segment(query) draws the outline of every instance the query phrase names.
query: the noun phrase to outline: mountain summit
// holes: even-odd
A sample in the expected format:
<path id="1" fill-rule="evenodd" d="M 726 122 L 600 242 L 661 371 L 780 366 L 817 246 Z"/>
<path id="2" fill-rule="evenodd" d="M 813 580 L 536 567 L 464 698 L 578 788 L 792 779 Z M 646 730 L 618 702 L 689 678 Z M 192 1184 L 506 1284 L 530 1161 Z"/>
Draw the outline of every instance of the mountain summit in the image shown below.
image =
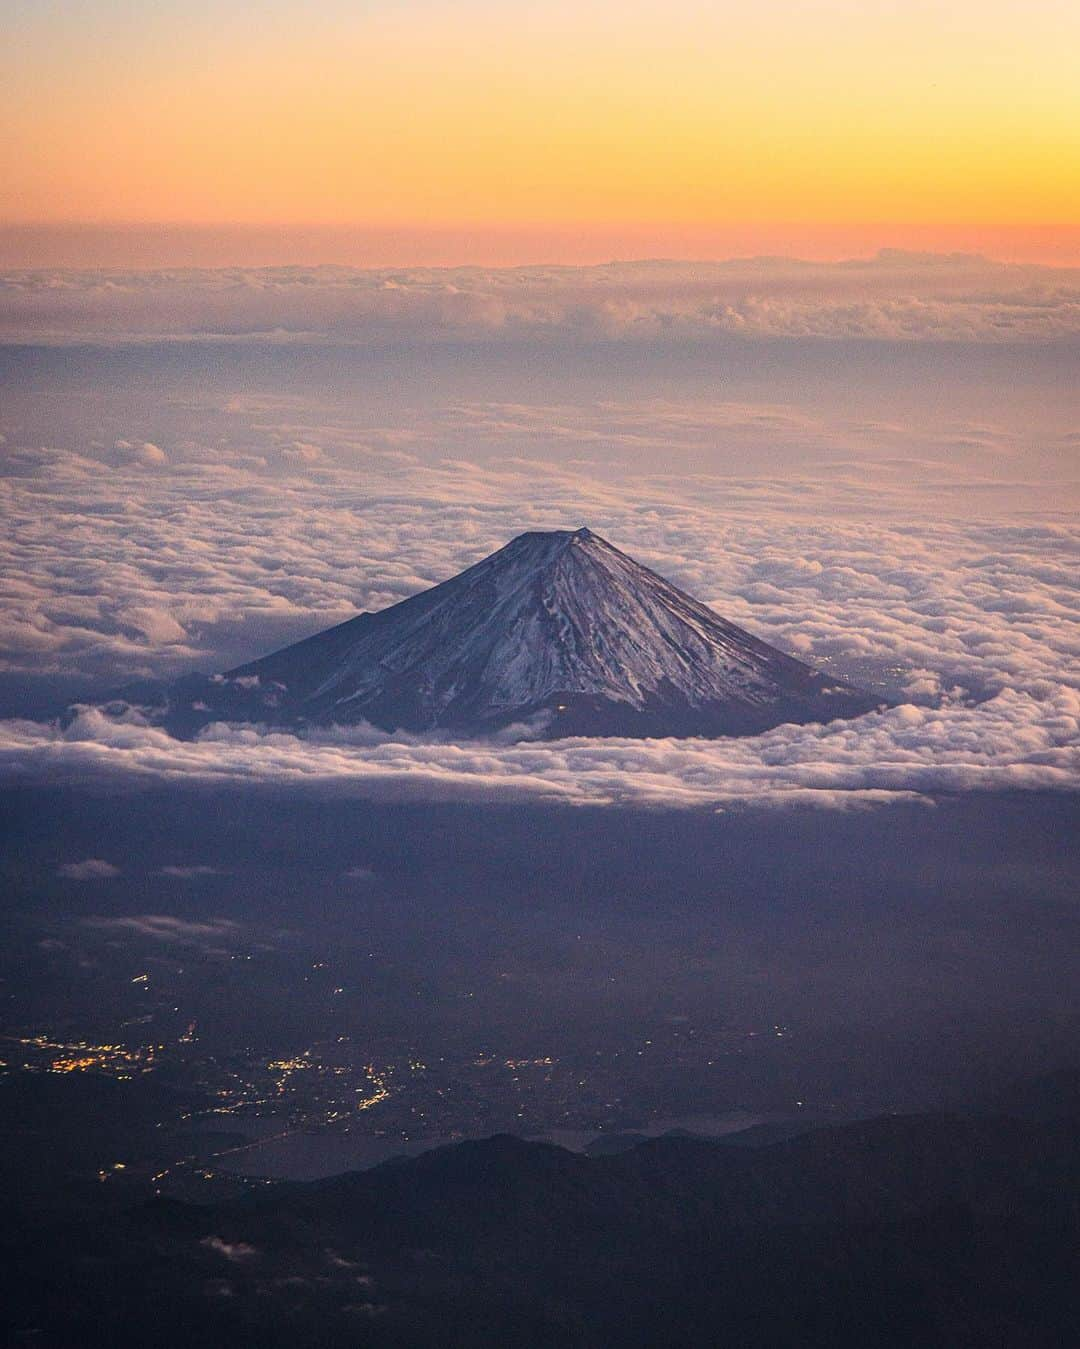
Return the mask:
<path id="1" fill-rule="evenodd" d="M 707 736 L 756 733 L 783 722 L 821 721 L 861 714 L 876 705 L 871 698 L 777 650 L 734 625 L 584 527 L 575 531 L 528 532 L 453 578 L 377 613 L 367 613 L 192 688 L 190 680 L 178 687 L 206 717 L 311 724 L 349 724 L 364 721 L 386 729 L 484 734 L 523 722 L 542 735 Z"/>

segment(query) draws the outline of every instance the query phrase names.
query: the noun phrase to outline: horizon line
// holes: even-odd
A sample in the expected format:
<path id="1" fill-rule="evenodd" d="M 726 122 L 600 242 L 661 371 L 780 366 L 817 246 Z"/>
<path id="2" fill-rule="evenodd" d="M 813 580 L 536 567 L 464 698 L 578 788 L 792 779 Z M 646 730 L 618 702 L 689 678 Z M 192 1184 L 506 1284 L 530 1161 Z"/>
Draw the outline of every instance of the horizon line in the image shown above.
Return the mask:
<path id="1" fill-rule="evenodd" d="M 868 260 L 888 253 L 930 256 L 974 256 L 1008 265 L 1080 267 L 1080 223 L 846 222 L 755 221 L 702 224 L 671 222 L 503 222 L 379 223 L 363 222 L 112 220 L 0 220 L 0 266 L 6 269 L 343 266 L 375 270 L 384 267 L 456 267 L 591 266 L 631 262 L 727 262 L 765 258 L 821 263 Z"/>

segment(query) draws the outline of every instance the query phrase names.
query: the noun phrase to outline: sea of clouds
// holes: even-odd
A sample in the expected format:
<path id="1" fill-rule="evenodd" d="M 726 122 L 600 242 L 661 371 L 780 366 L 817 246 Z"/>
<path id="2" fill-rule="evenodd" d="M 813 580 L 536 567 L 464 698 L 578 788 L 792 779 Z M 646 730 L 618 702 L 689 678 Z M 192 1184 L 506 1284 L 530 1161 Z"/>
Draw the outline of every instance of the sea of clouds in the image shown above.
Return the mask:
<path id="1" fill-rule="evenodd" d="M 966 791 L 1076 790 L 1080 783 L 1080 692 L 1060 687 L 1044 698 L 1007 690 L 980 705 L 900 706 L 829 726 L 783 726 L 757 737 L 716 740 L 577 739 L 542 743 L 458 742 L 381 734 L 368 727 L 299 735 L 250 726 L 211 725 L 195 742 L 180 742 L 136 717 L 117 719 L 91 707 L 65 727 L 21 720 L 0 722 L 0 771 L 8 781 L 48 781 L 127 788 L 143 783 L 240 784 L 351 794 L 383 800 L 491 800 L 592 805 L 615 804 L 672 808 L 802 805 L 847 809 Z"/>
<path id="2" fill-rule="evenodd" d="M 336 269 L 152 274 L 17 273 L 0 280 L 7 336 L 24 343 L 227 336 L 261 343 L 471 341 L 481 333 L 519 340 L 522 376 L 554 333 L 566 345 L 567 397 L 486 401 L 449 392 L 377 417 L 313 389 L 274 393 L 226 376 L 180 394 L 150 364 L 131 377 L 109 365 L 110 386 L 63 389 L 43 378 L 0 427 L 0 668 L 11 679 L 71 678 L 99 691 L 135 678 L 224 669 L 366 610 L 382 608 L 456 573 L 526 529 L 589 526 L 746 628 L 810 661 L 885 691 L 901 706 L 829 727 L 785 727 L 745 740 L 454 744 L 362 730 L 300 737 L 258 728 L 213 727 L 194 743 L 178 743 L 136 714 L 119 721 L 87 708 L 68 725 L 15 719 L 0 723 L 2 780 L 106 784 L 242 782 L 407 799 L 497 799 L 703 807 L 808 802 L 837 808 L 971 790 L 1075 790 L 1080 783 L 1080 530 L 1076 516 L 1076 426 L 1028 435 L 1018 420 L 828 413 L 789 397 L 752 401 L 705 388 L 693 399 L 658 396 L 656 384 L 632 398 L 572 372 L 574 334 L 678 343 L 711 327 L 802 342 L 880 336 L 912 343 L 1021 341 L 1036 353 L 1080 332 L 1075 278 L 972 260 L 886 256 L 864 264 L 637 264 L 585 269 L 380 273 Z M 404 349 L 397 359 L 414 383 L 415 359 Z"/>
<path id="3" fill-rule="evenodd" d="M 698 263 L 634 262 L 578 267 L 352 269 L 341 267 L 179 269 L 148 272 L 43 270 L 0 273 L 0 341 L 122 341 L 160 339 L 194 341 L 226 337 L 245 341 L 379 344 L 390 341 L 427 344 L 468 340 L 590 340 L 599 336 L 630 341 L 763 337 L 1001 342 L 1075 339 L 1080 332 L 1080 282 L 1075 269 L 999 263 L 974 255 L 939 256 L 884 251 L 872 259 L 822 264 L 773 258 Z"/>

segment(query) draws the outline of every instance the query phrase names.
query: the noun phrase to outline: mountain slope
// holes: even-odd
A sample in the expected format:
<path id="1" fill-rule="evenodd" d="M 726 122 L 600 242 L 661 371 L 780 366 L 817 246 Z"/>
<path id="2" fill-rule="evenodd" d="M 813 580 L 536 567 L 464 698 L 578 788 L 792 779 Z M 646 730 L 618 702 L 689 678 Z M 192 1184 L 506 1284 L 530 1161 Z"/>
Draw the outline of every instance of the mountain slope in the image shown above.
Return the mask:
<path id="1" fill-rule="evenodd" d="M 708 1140 L 656 1139 L 619 1156 L 592 1159 L 504 1136 L 440 1149 L 417 1158 L 307 1186 L 279 1186 L 224 1205 L 184 1205 L 166 1200 L 89 1225 L 54 1226 L 33 1243 L 19 1227 L 1 1245 L 4 1319 L 28 1342 L 86 1346 L 225 1344 L 320 1349 L 365 1345 L 375 1349 L 652 1349 L 659 1345 L 761 1349 L 984 1349 L 988 1346 L 1055 1347 L 1073 1343 L 1080 1304 L 1078 1189 L 1080 1138 L 1075 1121 L 1049 1128 L 1002 1119 L 937 1116 L 889 1118 L 820 1131 L 770 1147 L 743 1150 Z"/>
<path id="2" fill-rule="evenodd" d="M 763 643 L 586 529 L 527 533 L 456 577 L 378 613 L 362 615 L 195 688 L 186 684 L 182 692 L 217 715 L 269 721 L 347 724 L 366 721 L 390 730 L 484 733 L 528 721 L 547 735 L 713 735 L 755 733 L 785 721 L 830 720 L 871 710 L 874 700 Z"/>

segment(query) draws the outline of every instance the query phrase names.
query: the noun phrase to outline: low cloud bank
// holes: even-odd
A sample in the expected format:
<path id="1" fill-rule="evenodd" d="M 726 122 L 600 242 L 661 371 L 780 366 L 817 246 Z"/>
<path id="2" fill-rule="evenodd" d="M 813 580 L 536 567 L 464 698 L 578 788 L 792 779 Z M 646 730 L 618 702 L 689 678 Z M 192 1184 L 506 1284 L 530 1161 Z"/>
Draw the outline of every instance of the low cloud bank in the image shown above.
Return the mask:
<path id="1" fill-rule="evenodd" d="M 111 789 L 167 783 L 179 785 L 246 784 L 344 794 L 372 800 L 483 801 L 680 808 L 807 805 L 843 809 L 971 791 L 1080 791 L 1080 692 L 1060 685 L 1040 698 L 1010 688 L 978 706 L 949 702 L 935 708 L 907 705 L 826 726 L 783 726 L 755 738 L 715 740 L 573 740 L 528 744 L 462 743 L 385 736 L 366 728 L 303 736 L 258 728 L 215 725 L 194 742 L 180 742 L 134 717 L 116 721 L 95 709 L 85 709 L 68 728 L 25 721 L 0 722 L 0 779 L 8 784 L 34 782 L 97 784 Z"/>
<path id="2" fill-rule="evenodd" d="M 397 343 L 641 341 L 663 343 L 738 338 L 796 338 L 996 343 L 1053 341 L 1080 337 L 1080 280 L 1076 269 L 1003 264 L 976 256 L 888 253 L 840 264 L 764 258 L 717 262 L 629 262 L 590 267 L 352 269 L 340 267 L 169 269 L 152 272 L 43 270 L 0 273 L 0 340 L 34 342 L 231 341 L 376 346 Z"/>

